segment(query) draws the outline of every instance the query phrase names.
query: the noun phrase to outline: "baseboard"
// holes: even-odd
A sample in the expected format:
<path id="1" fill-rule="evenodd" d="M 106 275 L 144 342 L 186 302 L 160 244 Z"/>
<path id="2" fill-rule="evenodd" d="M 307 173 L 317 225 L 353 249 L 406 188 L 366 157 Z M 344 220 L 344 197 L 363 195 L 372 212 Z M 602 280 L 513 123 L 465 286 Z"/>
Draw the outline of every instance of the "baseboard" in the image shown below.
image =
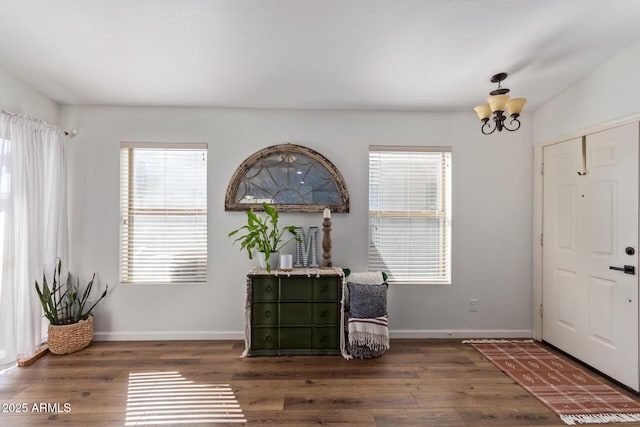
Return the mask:
<path id="1" fill-rule="evenodd" d="M 244 340 L 244 332 L 224 331 L 158 331 L 154 332 L 146 331 L 139 331 L 135 332 L 94 332 L 94 341 L 154 341 L 197 340 Z"/>
<path id="2" fill-rule="evenodd" d="M 94 332 L 94 340 L 99 341 L 152 341 L 175 340 L 244 340 L 244 332 L 238 331 L 160 331 L 154 332 L 139 331 L 135 332 Z M 532 338 L 533 334 L 532 330 L 526 329 L 509 330 L 503 329 L 497 330 L 390 330 L 389 334 L 391 339 L 422 339 L 445 338 L 455 339 L 480 338 Z"/>
<path id="3" fill-rule="evenodd" d="M 389 334 L 391 339 L 430 339 L 439 338 L 460 339 L 475 338 L 473 339 L 484 338 L 532 338 L 532 330 L 526 329 L 521 330 L 519 329 L 513 330 L 499 329 L 497 330 L 390 330 Z"/>

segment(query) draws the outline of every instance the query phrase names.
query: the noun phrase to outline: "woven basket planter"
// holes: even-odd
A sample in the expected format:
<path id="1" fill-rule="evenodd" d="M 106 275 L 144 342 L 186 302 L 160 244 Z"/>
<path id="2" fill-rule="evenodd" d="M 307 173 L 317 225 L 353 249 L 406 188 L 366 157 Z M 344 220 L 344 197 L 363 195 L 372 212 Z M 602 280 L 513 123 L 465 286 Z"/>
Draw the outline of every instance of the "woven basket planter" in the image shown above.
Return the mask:
<path id="1" fill-rule="evenodd" d="M 50 352 L 56 354 L 66 354 L 75 352 L 85 348 L 91 343 L 93 336 L 94 329 L 93 324 L 93 316 L 89 316 L 86 320 L 81 320 L 75 324 L 65 325 L 53 325 L 49 324 L 48 329 L 48 347 Z"/>

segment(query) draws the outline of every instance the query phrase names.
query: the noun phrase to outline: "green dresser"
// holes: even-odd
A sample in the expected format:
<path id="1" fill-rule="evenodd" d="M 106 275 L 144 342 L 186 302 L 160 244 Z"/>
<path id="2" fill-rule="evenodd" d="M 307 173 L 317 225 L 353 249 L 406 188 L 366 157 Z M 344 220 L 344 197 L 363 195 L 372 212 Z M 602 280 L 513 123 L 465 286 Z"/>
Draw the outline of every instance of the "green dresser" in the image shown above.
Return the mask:
<path id="1" fill-rule="evenodd" d="M 261 270 L 253 270 L 247 277 L 247 331 L 245 355 L 255 356 L 302 355 L 340 355 L 340 331 L 342 284 L 342 270 L 333 268 L 328 270 L 322 269 L 295 269 L 291 272 L 274 274 Z"/>

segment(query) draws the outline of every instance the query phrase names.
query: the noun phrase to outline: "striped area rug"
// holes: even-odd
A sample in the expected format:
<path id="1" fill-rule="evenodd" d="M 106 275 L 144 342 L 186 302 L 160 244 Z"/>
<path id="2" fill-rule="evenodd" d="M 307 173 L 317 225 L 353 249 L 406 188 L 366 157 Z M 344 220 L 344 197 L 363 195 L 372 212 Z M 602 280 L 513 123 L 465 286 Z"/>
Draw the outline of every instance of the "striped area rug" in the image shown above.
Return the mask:
<path id="1" fill-rule="evenodd" d="M 472 341 L 467 342 L 494 364 L 556 413 L 567 425 L 584 424 L 594 424 L 640 422 L 640 398 L 633 399 L 615 390 L 598 377 L 577 364 L 560 358 L 533 341 L 483 340 Z"/>

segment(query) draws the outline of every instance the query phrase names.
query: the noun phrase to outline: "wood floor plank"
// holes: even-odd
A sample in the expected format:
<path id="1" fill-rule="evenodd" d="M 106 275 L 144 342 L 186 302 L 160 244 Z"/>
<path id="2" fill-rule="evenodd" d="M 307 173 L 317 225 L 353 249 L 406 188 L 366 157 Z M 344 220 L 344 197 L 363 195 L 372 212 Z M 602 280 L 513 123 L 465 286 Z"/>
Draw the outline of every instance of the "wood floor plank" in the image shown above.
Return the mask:
<path id="1" fill-rule="evenodd" d="M 4 401 L 18 395 L 23 392 L 29 388 L 29 384 L 24 383 L 20 384 L 8 384 L 4 386 L 0 386 L 0 402 Z"/>
<path id="2" fill-rule="evenodd" d="M 455 408 L 478 407 L 483 407 L 482 403 L 475 399 L 471 393 L 464 391 L 432 391 L 428 392 L 411 393 L 420 408 Z"/>
<path id="3" fill-rule="evenodd" d="M 91 414 L 77 414 L 73 413 L 63 414 L 37 414 L 33 413 L 28 416 L 15 415 L 5 416 L 0 416 L 0 421 L 1 425 L 11 427 L 39 427 L 51 425 L 63 425 L 66 427 L 81 427 L 94 426 L 107 427 L 124 426 L 124 418 L 117 414 L 95 412 Z"/>
<path id="4" fill-rule="evenodd" d="M 69 397 L 83 397 L 109 395 L 112 396 L 127 396 L 127 384 L 119 382 L 114 383 L 110 382 L 99 383 L 93 382 L 85 382 L 81 383 L 77 382 L 66 383 L 52 382 L 46 382 L 25 386 L 20 392 L 14 393 L 13 398 L 18 400 L 23 399 L 31 399 L 44 400 L 55 394 L 63 394 Z"/>
<path id="5" fill-rule="evenodd" d="M 245 410 L 282 411 L 284 408 L 285 397 L 278 394 L 249 393 L 236 393 L 237 400 L 242 408 Z"/>
<path id="6" fill-rule="evenodd" d="M 248 410 L 244 412 L 249 425 L 265 425 L 283 427 L 316 427 L 320 425 L 339 425 L 353 427 L 369 427 L 377 425 L 371 411 L 365 410 L 357 410 L 350 409 L 339 411 L 313 410 L 264 411 L 258 411 Z"/>
<path id="7" fill-rule="evenodd" d="M 491 427 L 539 426 L 551 427 L 552 426 L 566 426 L 562 420 L 550 410 L 542 405 L 534 409 L 532 408 L 524 409 L 506 405 L 499 405 L 497 401 L 494 406 L 490 408 L 458 408 L 457 411 L 467 426 Z M 625 424 L 626 427 L 638 424 L 636 423 Z"/>
<path id="8" fill-rule="evenodd" d="M 70 412 L 52 412 L 0 413 L 0 426 L 126 426 L 142 421 L 154 423 L 165 420 L 171 424 L 212 425 L 214 417 L 224 425 L 237 425 L 234 421 L 243 421 L 241 425 L 311 426 L 334 424 L 349 426 L 537 426 L 556 427 L 565 425 L 556 415 L 468 345 L 456 340 L 392 340 L 390 350 L 380 358 L 368 360 L 346 360 L 337 356 L 299 357 L 239 357 L 245 345 L 242 341 L 95 342 L 80 352 L 62 356 L 48 354 L 27 367 L 17 368 L 0 375 L 0 404 L 11 405 L 69 404 Z M 626 423 L 625 426 L 640 426 L 640 423 Z"/>
<path id="9" fill-rule="evenodd" d="M 449 408 L 440 408 L 436 409 L 410 409 L 402 411 L 390 410 L 373 410 L 376 427 L 418 426 L 449 427 L 457 427 L 466 426 L 465 422 L 455 409 Z"/>
<path id="10" fill-rule="evenodd" d="M 230 383 L 236 395 L 240 395 L 244 393 L 253 393 L 257 392 L 267 394 L 283 395 L 287 393 L 309 393 L 320 392 L 329 394 L 338 391 L 347 391 L 352 392 L 355 387 L 352 386 L 354 380 L 346 379 L 328 380 L 318 379 L 312 380 L 308 379 L 302 380 L 285 380 L 255 381 L 234 381 Z"/>
<path id="11" fill-rule="evenodd" d="M 366 393 L 343 393 L 331 395 L 327 393 L 317 393 L 313 394 L 309 393 L 299 396 L 286 396 L 284 404 L 284 410 L 305 410 L 303 409 L 325 410 L 362 409 L 389 408 L 401 409 L 410 408 L 417 408 L 417 404 L 411 393 L 395 393 L 379 392 L 375 393 L 370 392 Z"/>

